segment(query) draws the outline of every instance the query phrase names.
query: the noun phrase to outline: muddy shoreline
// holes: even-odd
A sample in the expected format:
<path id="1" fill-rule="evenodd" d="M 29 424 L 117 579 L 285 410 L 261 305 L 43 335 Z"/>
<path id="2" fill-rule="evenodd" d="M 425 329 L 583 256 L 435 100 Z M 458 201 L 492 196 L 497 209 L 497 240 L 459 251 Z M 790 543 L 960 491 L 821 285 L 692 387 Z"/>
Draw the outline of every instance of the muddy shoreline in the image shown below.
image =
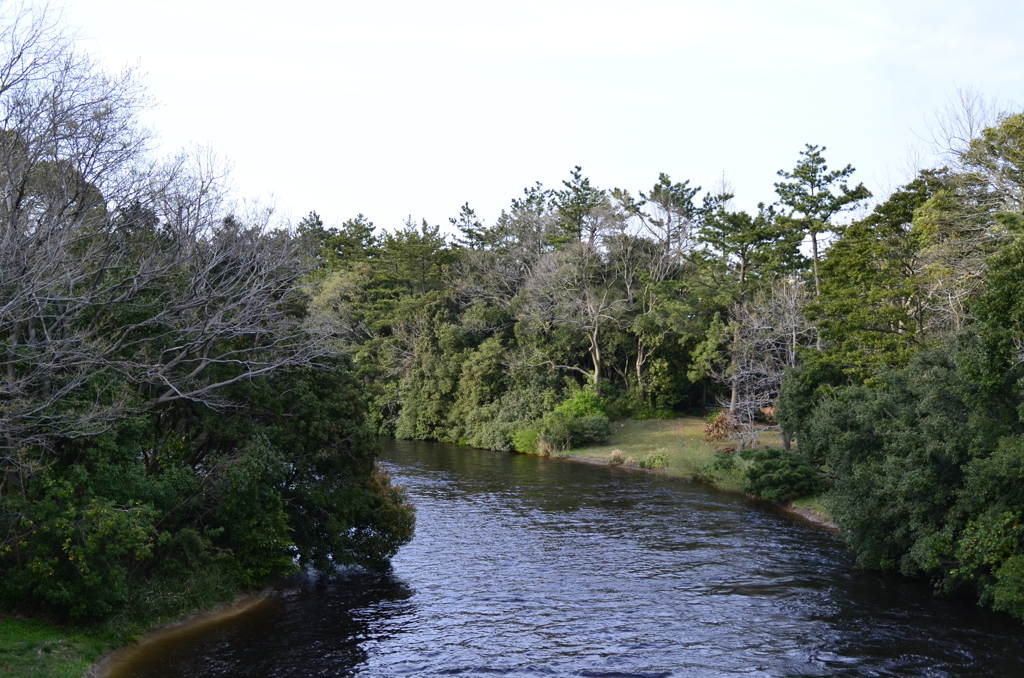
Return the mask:
<path id="1" fill-rule="evenodd" d="M 103 655 L 83 674 L 83 678 L 129 678 L 120 672 L 136 655 L 149 649 L 152 645 L 172 641 L 178 637 L 189 634 L 205 626 L 214 624 L 249 611 L 265 602 L 269 596 L 269 591 L 241 595 L 233 601 L 219 606 L 211 610 L 198 611 L 160 626 L 146 633 L 139 642 L 122 646 Z"/>

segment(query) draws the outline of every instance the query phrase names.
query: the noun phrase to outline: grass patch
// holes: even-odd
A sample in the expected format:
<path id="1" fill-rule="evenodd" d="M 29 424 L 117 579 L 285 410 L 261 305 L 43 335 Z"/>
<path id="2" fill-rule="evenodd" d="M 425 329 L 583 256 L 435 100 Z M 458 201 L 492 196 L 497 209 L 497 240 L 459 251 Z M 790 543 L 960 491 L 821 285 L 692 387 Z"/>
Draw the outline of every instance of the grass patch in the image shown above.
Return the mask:
<path id="1" fill-rule="evenodd" d="M 571 450 L 561 455 L 615 463 L 628 459 L 623 465 L 654 467 L 669 475 L 699 479 L 724 489 L 738 491 L 746 484 L 744 473 L 749 463 L 732 454 L 733 464 L 726 462 L 721 454 L 716 457 L 716 449 L 721 446 L 738 446 L 738 440 L 732 439 L 710 442 L 704 440 L 705 419 L 698 417 L 683 417 L 672 419 L 627 420 L 612 422 L 612 435 L 606 444 Z M 781 435 L 774 433 L 760 436 L 761 445 L 782 447 Z"/>
<path id="2" fill-rule="evenodd" d="M 83 673 L 97 658 L 116 644 L 112 634 L 97 630 L 62 628 L 40 620 L 0 617 L 0 676 L 27 676 L 35 678 L 79 678 Z"/>
<path id="3" fill-rule="evenodd" d="M 791 505 L 795 508 L 812 513 L 822 520 L 830 523 L 834 521 L 828 509 L 824 504 L 822 495 L 815 496 L 794 500 Z"/>
<path id="4" fill-rule="evenodd" d="M 78 678 L 104 653 L 128 643 L 136 642 L 154 628 L 192 613 L 213 609 L 234 599 L 239 590 L 238 578 L 227 568 L 214 563 L 196 566 L 192 572 L 165 573 L 133 586 L 130 591 L 128 605 L 112 617 L 95 625 L 67 626 L 52 624 L 42 620 L 0 615 L 0 677 L 27 676 L 34 678 Z"/>

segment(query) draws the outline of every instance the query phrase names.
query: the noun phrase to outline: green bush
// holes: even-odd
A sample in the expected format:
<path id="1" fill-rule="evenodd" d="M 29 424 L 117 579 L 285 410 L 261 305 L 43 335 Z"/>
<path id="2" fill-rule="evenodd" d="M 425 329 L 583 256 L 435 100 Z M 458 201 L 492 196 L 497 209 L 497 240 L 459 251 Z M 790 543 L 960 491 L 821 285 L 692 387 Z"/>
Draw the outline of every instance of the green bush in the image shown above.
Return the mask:
<path id="1" fill-rule="evenodd" d="M 602 399 L 595 394 L 592 389 L 582 389 L 575 392 L 567 399 L 554 408 L 554 414 L 567 418 L 583 418 L 598 415 L 607 416 L 605 405 Z"/>
<path id="2" fill-rule="evenodd" d="M 742 490 L 747 493 L 769 501 L 786 502 L 815 494 L 822 488 L 821 474 L 815 467 L 802 458 L 799 454 L 771 448 L 752 454 L 753 465 L 746 472 L 748 483 Z"/>
<path id="3" fill-rule="evenodd" d="M 572 447 L 580 447 L 591 444 L 606 442 L 611 434 L 611 427 L 609 419 L 601 413 L 569 420 L 567 421 Z"/>
<path id="4" fill-rule="evenodd" d="M 374 463 L 376 445 L 363 420 L 364 406 L 358 384 L 341 363 L 335 371 L 287 371 L 237 384 L 235 394 L 247 407 L 219 413 L 185 401 L 168 407 L 162 422 L 150 414 L 126 419 L 104 435 L 62 441 L 57 454 L 26 450 L 48 460 L 0 486 L 0 610 L 44 614 L 55 619 L 81 621 L 118 619 L 118 628 L 139 627 L 228 597 L 238 589 L 260 586 L 268 577 L 292 573 L 297 562 L 331 572 L 339 564 L 379 565 L 411 538 L 415 514 L 407 498 Z"/>
<path id="5" fill-rule="evenodd" d="M 540 438 L 540 432 L 535 428 L 526 428 L 515 431 L 512 436 L 512 441 L 514 449 L 518 452 L 523 453 L 535 453 L 537 450 L 538 439 Z"/>
<path id="6" fill-rule="evenodd" d="M 641 461 L 638 465 L 643 468 L 655 469 L 667 467 L 668 463 L 667 457 L 661 452 L 654 452 L 648 456 L 645 460 Z"/>
<path id="7" fill-rule="evenodd" d="M 640 421 L 652 419 L 671 419 L 678 415 L 670 409 L 665 408 L 657 409 L 645 404 L 633 409 L 631 415 L 634 420 Z"/>
<path id="8" fill-rule="evenodd" d="M 575 392 L 542 419 L 539 429 L 540 441 L 547 450 L 565 450 L 607 441 L 611 434 L 611 424 L 604 408 L 604 402 L 589 389 L 584 389 Z"/>
<path id="9" fill-rule="evenodd" d="M 611 434 L 611 427 L 610 422 L 604 414 L 594 414 L 589 416 L 568 418 L 557 416 L 546 417 L 542 425 L 541 436 L 548 447 L 562 450 L 582 447 L 587 445 L 606 442 Z"/>
<path id="10" fill-rule="evenodd" d="M 710 465 L 712 470 L 721 471 L 730 471 L 735 468 L 736 464 L 735 454 L 730 452 L 716 451 L 713 460 Z"/>

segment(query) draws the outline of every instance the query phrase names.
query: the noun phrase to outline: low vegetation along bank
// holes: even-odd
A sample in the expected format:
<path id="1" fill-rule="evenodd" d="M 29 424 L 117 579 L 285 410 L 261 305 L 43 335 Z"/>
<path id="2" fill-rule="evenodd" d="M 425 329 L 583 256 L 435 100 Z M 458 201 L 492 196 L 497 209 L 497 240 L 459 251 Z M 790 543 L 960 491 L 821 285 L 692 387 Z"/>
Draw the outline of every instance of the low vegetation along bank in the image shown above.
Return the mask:
<path id="1" fill-rule="evenodd" d="M 694 479 L 727 491 L 749 493 L 751 481 L 747 473 L 756 466 L 755 451 L 747 454 L 737 451 L 738 439 L 707 440 L 707 420 L 697 417 L 683 417 L 670 419 L 628 420 L 611 423 L 611 434 L 605 443 L 556 453 L 558 457 L 657 472 L 672 476 Z M 814 523 L 831 528 L 836 527 L 823 502 L 820 493 L 775 502 L 781 507 Z M 766 448 L 781 448 L 783 444 L 780 433 L 773 431 L 760 435 L 761 453 Z"/>
<path id="2" fill-rule="evenodd" d="M 26 676 L 44 678 L 80 678 L 93 662 L 114 645 L 110 635 L 101 631 L 61 627 L 36 619 L 24 619 L 5 617 L 0 619 L 0 676 Z"/>

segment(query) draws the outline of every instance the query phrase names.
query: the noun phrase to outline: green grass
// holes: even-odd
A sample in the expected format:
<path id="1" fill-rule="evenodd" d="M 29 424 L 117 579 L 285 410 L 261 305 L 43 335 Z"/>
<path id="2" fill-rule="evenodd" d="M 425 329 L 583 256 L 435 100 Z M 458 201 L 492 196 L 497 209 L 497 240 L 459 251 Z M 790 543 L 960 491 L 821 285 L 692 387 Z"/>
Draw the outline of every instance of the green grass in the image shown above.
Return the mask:
<path id="1" fill-rule="evenodd" d="M 619 451 L 616 461 L 624 460 L 623 466 L 639 468 L 656 454 L 663 454 L 666 465 L 658 471 L 673 476 L 694 478 L 725 490 L 739 492 L 746 484 L 745 471 L 751 464 L 733 453 L 730 468 L 728 463 L 716 462 L 716 449 L 721 446 L 739 447 L 739 440 L 734 438 L 710 442 L 704 440 L 705 420 L 699 417 L 683 417 L 674 419 L 625 420 L 612 423 L 612 435 L 606 444 L 571 450 L 559 455 L 609 463 L 615 450 Z M 821 503 L 820 496 L 794 501 L 794 505 L 828 519 L 828 512 Z M 782 447 L 781 436 L 773 431 L 759 435 L 759 446 Z"/>
<path id="2" fill-rule="evenodd" d="M 98 631 L 58 627 L 40 620 L 0 617 L 0 677 L 65 678 L 79 678 L 88 667 L 101 655 L 113 646 L 112 638 L 109 634 Z"/>
<path id="3" fill-rule="evenodd" d="M 625 420 L 612 423 L 612 435 L 606 444 L 571 450 L 561 455 L 608 462 L 614 450 L 620 450 L 626 461 L 625 466 L 638 466 L 656 453 L 662 453 L 668 463 L 662 472 L 674 476 L 698 478 L 725 488 L 738 490 L 743 481 L 741 472 L 731 472 L 710 468 L 714 461 L 716 448 L 723 445 L 738 446 L 738 441 L 733 439 L 710 442 L 704 440 L 704 419 L 697 417 L 683 417 L 674 419 Z M 760 435 L 760 444 L 781 447 L 781 439 L 777 433 Z M 744 462 L 736 458 L 736 467 L 742 467 Z"/>
<path id="4" fill-rule="evenodd" d="M 834 523 L 832 516 L 822 501 L 822 496 L 816 496 L 799 499 L 793 501 L 791 506 L 814 514 L 819 518 L 830 523 Z"/>
<path id="5" fill-rule="evenodd" d="M 212 610 L 232 600 L 239 591 L 238 582 L 231 572 L 215 564 L 198 567 L 187 576 L 183 574 L 158 576 L 132 587 L 128 605 L 116 615 L 95 626 L 57 626 L 41 620 L 0 615 L 0 678 L 23 676 L 46 678 L 80 677 L 99 656 L 112 649 L 141 640 L 146 633 L 166 623 L 196 612 Z"/>

